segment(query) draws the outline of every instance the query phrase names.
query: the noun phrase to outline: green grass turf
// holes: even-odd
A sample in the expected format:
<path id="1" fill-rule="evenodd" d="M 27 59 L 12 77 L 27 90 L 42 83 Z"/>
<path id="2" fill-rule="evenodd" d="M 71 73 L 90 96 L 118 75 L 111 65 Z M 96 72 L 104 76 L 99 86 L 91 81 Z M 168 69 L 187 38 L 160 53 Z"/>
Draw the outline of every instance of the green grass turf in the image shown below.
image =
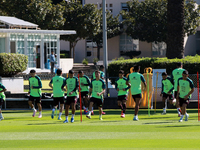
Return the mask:
<path id="1" fill-rule="evenodd" d="M 151 116 L 149 117 L 146 109 L 141 109 L 139 113 L 139 121 L 132 121 L 134 110 L 128 109 L 125 118 L 120 118 L 120 110 L 103 110 L 107 113 L 103 117 L 103 121 L 99 121 L 98 111 L 95 111 L 95 115 L 90 120 L 83 115 L 83 123 L 80 122 L 80 118 L 79 111 L 76 112 L 75 121 L 74 123 L 70 123 L 65 124 L 55 118 L 53 119 L 50 118 L 51 111 L 47 110 L 43 110 L 43 116 L 41 119 L 37 118 L 38 112 L 33 119 L 31 110 L 3 110 L 4 120 L 0 121 L 0 150 L 7 149 L 15 150 L 32 149 L 37 149 L 41 150 L 46 149 L 92 149 L 90 150 L 97 149 L 117 149 L 127 149 L 154 150 L 152 149 L 161 150 L 171 150 L 199 149 L 200 135 L 200 122 L 197 121 L 197 110 L 187 110 L 190 116 L 188 121 L 178 122 L 179 118 L 177 115 L 176 110 L 167 110 L 167 115 L 160 115 L 161 110 L 157 110 L 157 114 L 151 111 Z M 63 114 L 62 118 L 65 118 Z"/>

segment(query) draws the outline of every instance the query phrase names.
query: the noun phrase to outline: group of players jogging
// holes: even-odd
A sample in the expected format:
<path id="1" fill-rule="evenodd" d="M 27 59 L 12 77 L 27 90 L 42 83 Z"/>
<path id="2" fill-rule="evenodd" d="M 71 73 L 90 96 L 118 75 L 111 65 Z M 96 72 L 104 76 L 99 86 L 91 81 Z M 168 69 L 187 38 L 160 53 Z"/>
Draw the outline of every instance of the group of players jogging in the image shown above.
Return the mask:
<path id="1" fill-rule="evenodd" d="M 105 114 L 102 109 L 104 100 L 103 96 L 105 92 L 106 86 L 104 79 L 104 67 L 105 66 L 101 65 L 99 70 L 96 70 L 93 74 L 91 80 L 80 70 L 78 73 L 78 78 L 74 76 L 73 70 L 70 70 L 67 78 L 62 77 L 62 70 L 57 68 L 56 74 L 50 81 L 49 85 L 53 90 L 53 107 L 51 115 L 52 120 L 54 117 L 55 112 L 60 102 L 60 108 L 58 118 L 58 120 L 62 120 L 61 116 L 64 109 L 64 103 L 65 105 L 65 119 L 63 123 L 68 123 L 69 109 L 71 105 L 72 112 L 71 121 L 73 124 L 75 114 L 79 83 L 80 85 L 80 95 L 84 102 L 84 112 L 87 118 L 91 119 L 91 115 L 93 115 L 93 105 L 96 104 L 99 110 L 99 120 L 102 120 L 102 114 Z M 163 103 L 163 113 L 161 114 L 166 114 L 165 100 L 169 98 L 170 104 L 176 97 L 176 104 L 178 115 L 180 118 L 179 122 L 182 122 L 185 115 L 185 121 L 188 121 L 189 116 L 186 111 L 186 108 L 189 102 L 191 95 L 194 91 L 194 85 L 192 81 L 188 77 L 188 71 L 182 68 L 182 63 L 177 63 L 177 68 L 173 70 L 171 77 L 168 77 L 166 72 L 162 72 L 162 90 L 161 94 Z M 138 112 L 142 97 L 142 93 L 141 84 L 143 83 L 146 89 L 146 82 L 142 74 L 140 74 L 140 66 L 135 65 L 132 73 L 128 75 L 128 78 L 124 77 L 124 71 L 119 69 L 119 76 L 115 82 L 115 87 L 118 92 L 118 98 L 117 96 L 118 105 L 121 110 L 121 117 L 124 118 L 126 111 L 126 104 L 128 92 L 129 90 L 135 103 L 135 114 L 133 120 L 138 122 Z M 38 118 L 42 118 L 41 93 L 42 83 L 40 78 L 36 74 L 35 70 L 30 70 L 29 87 L 29 92 L 30 96 L 28 102 L 33 111 L 33 117 L 35 117 L 37 111 L 33 105 L 34 99 L 36 102 L 38 107 L 39 113 Z M 5 99 L 5 93 L 6 89 L 0 82 L 0 107 Z M 4 119 L 0 108 L 0 120 Z M 67 91 L 67 97 L 65 103 L 65 91 Z M 175 92 L 173 97 L 173 91 Z"/>

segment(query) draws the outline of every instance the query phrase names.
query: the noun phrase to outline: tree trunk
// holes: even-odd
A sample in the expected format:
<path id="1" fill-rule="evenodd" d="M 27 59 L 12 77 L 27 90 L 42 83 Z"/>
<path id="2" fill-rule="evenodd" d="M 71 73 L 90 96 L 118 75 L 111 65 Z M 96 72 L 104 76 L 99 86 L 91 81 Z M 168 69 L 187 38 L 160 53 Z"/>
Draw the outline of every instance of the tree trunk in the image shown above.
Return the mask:
<path id="1" fill-rule="evenodd" d="M 72 58 L 72 42 L 70 42 L 70 50 L 69 54 L 70 56 L 68 57 Z"/>
<path id="2" fill-rule="evenodd" d="M 167 13 L 167 19 L 168 23 L 167 24 L 168 31 L 167 38 L 167 42 L 166 40 L 167 46 L 166 57 L 171 59 L 176 58 L 184 58 L 184 20 L 184 0 L 168 0 Z"/>

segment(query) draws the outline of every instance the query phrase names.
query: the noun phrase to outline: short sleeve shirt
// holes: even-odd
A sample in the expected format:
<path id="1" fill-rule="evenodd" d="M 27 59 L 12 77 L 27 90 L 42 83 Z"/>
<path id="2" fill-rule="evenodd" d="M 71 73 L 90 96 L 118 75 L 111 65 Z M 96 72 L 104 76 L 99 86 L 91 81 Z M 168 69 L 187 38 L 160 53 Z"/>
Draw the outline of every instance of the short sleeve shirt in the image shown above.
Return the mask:
<path id="1" fill-rule="evenodd" d="M 4 100 L 5 100 L 6 97 L 5 96 L 4 92 L 1 92 L 0 94 L 0 98 Z M 0 85 L 0 91 L 5 89 L 5 87 L 1 82 Z"/>
<path id="2" fill-rule="evenodd" d="M 77 96 L 78 81 L 78 78 L 76 77 L 71 77 L 73 78 L 68 78 L 66 79 L 67 91 L 67 96 L 70 97 Z M 69 95 L 70 91 L 71 92 L 74 91 L 72 95 Z"/>
<path id="3" fill-rule="evenodd" d="M 124 90 L 126 91 L 122 90 L 125 89 L 129 86 L 126 85 L 127 78 L 124 77 L 120 79 L 119 77 L 115 82 L 115 88 L 118 89 L 119 89 L 118 94 L 118 96 L 123 95 L 127 95 L 128 94 L 128 90 Z"/>
<path id="4" fill-rule="evenodd" d="M 40 77 L 36 76 L 34 77 L 30 77 L 29 80 L 29 87 L 30 95 L 34 97 L 41 97 L 41 93 L 42 83 Z M 33 85 L 33 89 L 31 88 Z"/>
<path id="5" fill-rule="evenodd" d="M 92 87 L 92 97 L 100 99 L 104 98 L 103 97 L 102 95 L 98 96 L 97 93 L 101 93 L 103 89 L 105 89 L 106 88 L 105 83 L 102 79 L 97 80 L 95 79 L 93 80 L 92 81 L 90 87 L 91 89 Z"/>
<path id="6" fill-rule="evenodd" d="M 89 87 L 91 83 L 89 79 L 85 74 L 83 77 L 79 77 L 80 83 L 81 92 L 85 92 L 89 91 Z M 81 85 L 83 82 L 84 86 Z"/>
<path id="7" fill-rule="evenodd" d="M 141 82 L 145 83 L 143 82 L 145 82 L 144 76 L 141 74 L 137 72 L 134 72 L 130 74 L 129 75 L 127 79 L 127 82 L 128 80 L 131 84 L 131 94 L 134 95 L 141 94 Z"/>
<path id="8" fill-rule="evenodd" d="M 174 88 L 172 79 L 169 77 L 167 77 L 164 81 L 162 78 L 162 93 L 166 93 L 166 94 L 170 91 L 172 95 L 173 91 Z"/>
<path id="9" fill-rule="evenodd" d="M 62 90 L 65 85 L 66 85 L 66 81 L 64 80 L 67 80 L 63 77 L 61 76 L 55 76 L 55 78 L 54 76 L 50 82 L 52 85 L 53 83 L 53 97 L 63 97 L 64 95 L 64 91 Z"/>
<path id="10" fill-rule="evenodd" d="M 176 68 L 178 69 L 174 69 L 172 72 L 172 77 L 171 77 L 174 81 L 174 90 L 177 91 L 177 85 L 178 79 L 182 77 L 182 74 L 185 69 L 181 68 Z"/>

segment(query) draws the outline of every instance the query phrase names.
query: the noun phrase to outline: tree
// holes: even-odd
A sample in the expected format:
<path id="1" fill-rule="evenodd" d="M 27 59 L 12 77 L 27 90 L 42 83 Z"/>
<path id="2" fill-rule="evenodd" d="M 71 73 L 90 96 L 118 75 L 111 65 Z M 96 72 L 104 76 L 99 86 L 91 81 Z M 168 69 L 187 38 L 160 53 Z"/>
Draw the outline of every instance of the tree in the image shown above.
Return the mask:
<path id="1" fill-rule="evenodd" d="M 60 5 L 59 4 L 55 5 L 51 4 L 51 0 L 19 0 L 5 0 L 7 1 L 2 1 L 1 4 L 2 10 L 8 14 L 10 16 L 14 16 L 21 19 L 34 23 L 39 25 L 40 28 L 45 29 L 57 29 L 63 25 L 65 20 L 64 21 L 63 14 L 64 8 Z"/>
<path id="2" fill-rule="evenodd" d="M 110 12 L 111 11 L 107 11 L 106 15 L 107 25 L 107 37 L 108 39 L 116 36 L 120 35 L 122 32 L 120 28 L 119 15 L 118 15 L 114 17 L 113 16 Z M 100 48 L 102 48 L 103 38 L 103 24 L 102 19 L 103 21 L 103 16 L 102 9 L 100 10 L 99 11 L 101 15 L 100 20 L 100 28 L 97 33 L 95 33 L 91 36 L 93 37 L 88 37 L 90 38 L 96 43 L 97 47 L 97 58 L 100 59 Z"/>
<path id="3" fill-rule="evenodd" d="M 75 30 L 77 34 L 73 35 L 69 35 L 61 36 L 61 39 L 65 40 L 70 42 L 70 55 L 73 50 L 73 58 L 75 58 L 75 53 L 74 49 L 76 45 L 79 40 L 84 39 L 91 36 L 98 31 L 99 27 L 99 13 L 97 9 L 94 4 L 88 4 L 84 5 L 84 7 L 79 3 L 64 3 L 61 5 L 65 6 L 64 17 L 66 20 L 66 21 L 62 29 L 65 30 Z"/>
<path id="4" fill-rule="evenodd" d="M 167 43 L 168 28 L 167 11 L 167 0 L 147 0 L 140 2 L 137 0 L 132 0 L 127 3 L 129 11 L 122 11 L 121 13 L 123 17 L 124 18 L 125 18 L 124 22 L 123 22 L 126 26 L 127 27 L 125 32 L 130 36 L 135 39 L 138 39 L 142 41 L 153 42 L 163 42 Z M 184 3 L 184 7 L 185 11 L 186 12 L 182 13 L 184 18 L 184 35 L 188 35 L 195 34 L 197 28 L 200 24 L 200 20 L 199 16 L 200 14 L 199 7 L 197 10 L 194 0 L 190 0 L 188 3 Z M 178 53 L 174 53 L 175 47 L 170 50 L 173 50 L 173 54 L 177 56 L 174 57 L 179 57 Z M 181 12 L 177 11 L 176 12 L 177 15 Z M 177 32 L 173 35 L 177 37 Z M 175 0 L 173 2 L 173 3 L 177 3 L 177 1 Z M 174 11 L 176 10 L 179 8 L 175 8 Z M 168 53 L 168 49 L 167 49 L 167 55 Z M 168 54 L 167 57 L 169 57 Z"/>

